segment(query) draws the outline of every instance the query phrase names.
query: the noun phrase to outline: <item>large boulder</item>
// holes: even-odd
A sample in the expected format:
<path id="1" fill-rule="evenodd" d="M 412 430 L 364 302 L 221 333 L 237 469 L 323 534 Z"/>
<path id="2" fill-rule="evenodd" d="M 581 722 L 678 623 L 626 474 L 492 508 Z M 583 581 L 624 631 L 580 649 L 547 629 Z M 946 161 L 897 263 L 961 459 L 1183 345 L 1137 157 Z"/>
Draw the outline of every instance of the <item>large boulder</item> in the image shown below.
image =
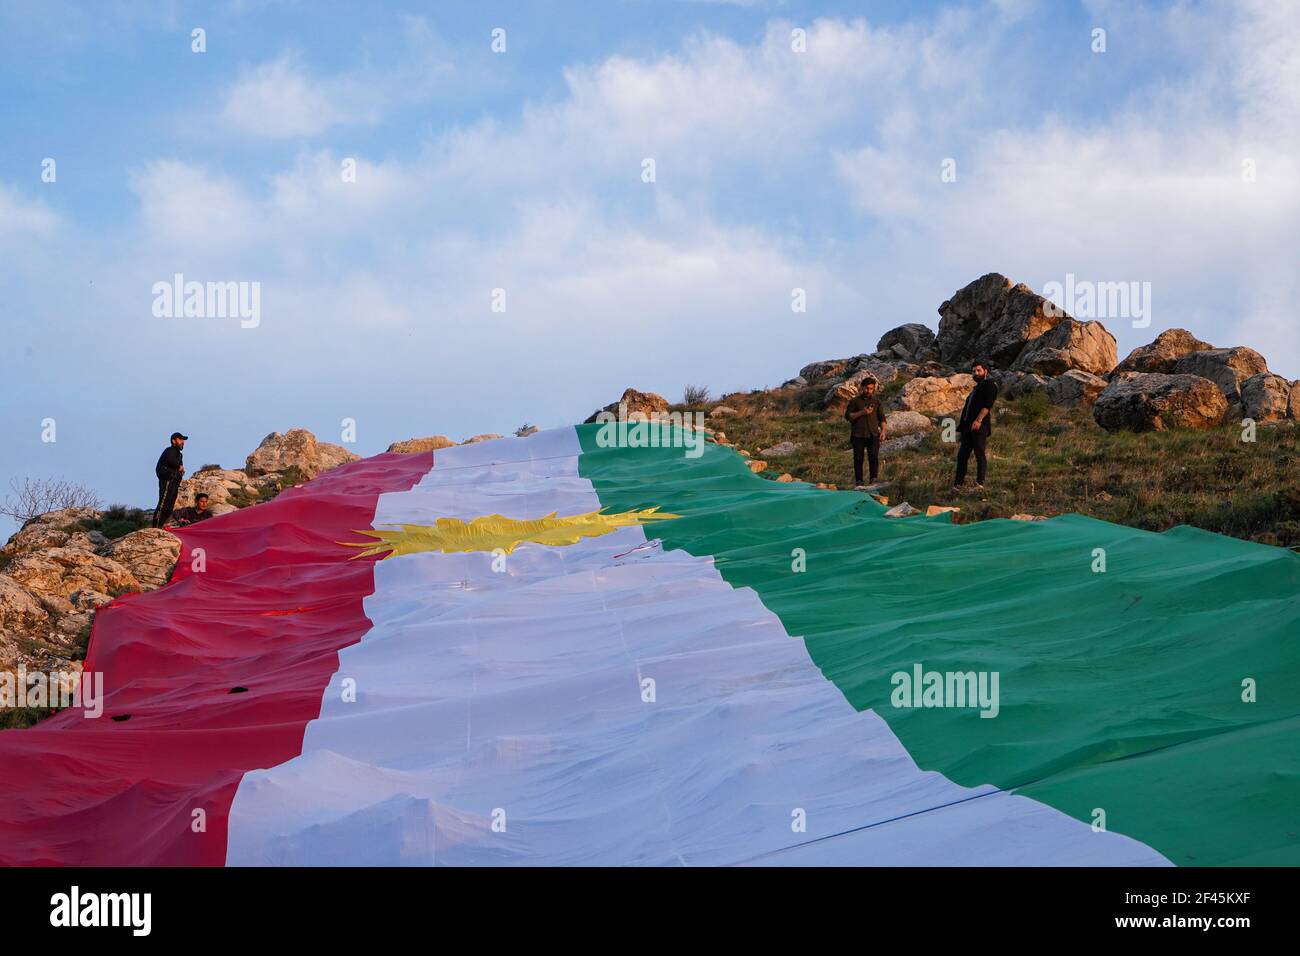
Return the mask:
<path id="1" fill-rule="evenodd" d="M 481 433 L 473 436 L 464 440 L 463 444 L 472 444 L 499 439 L 504 436 L 496 433 Z"/>
<path id="2" fill-rule="evenodd" d="M 245 469 L 247 474 L 254 477 L 284 472 L 294 467 L 307 479 L 346 462 L 358 460 L 358 456 L 337 445 L 317 441 L 313 433 L 305 429 L 297 428 L 284 433 L 274 432 L 265 437 L 257 448 L 247 457 Z"/>
<path id="3" fill-rule="evenodd" d="M 934 332 L 922 323 L 908 323 L 887 331 L 879 340 L 877 346 L 877 352 L 893 351 L 899 358 L 907 360 L 922 360 L 937 357 L 936 338 Z"/>
<path id="4" fill-rule="evenodd" d="M 1173 365 L 1176 360 L 1192 352 L 1214 349 L 1212 345 L 1198 339 L 1187 330 L 1175 328 L 1164 331 L 1150 344 L 1136 348 L 1112 370 L 1112 377 L 1123 372 L 1148 372 L 1168 374 L 1173 373 Z"/>
<path id="5" fill-rule="evenodd" d="M 1098 375 L 1077 369 L 1072 369 L 1048 381 L 1045 390 L 1049 401 L 1056 405 L 1068 407 L 1075 407 L 1093 405 L 1098 397 L 1108 386 L 1107 380 Z"/>
<path id="6" fill-rule="evenodd" d="M 1135 431 L 1165 430 L 1173 428 L 1211 428 L 1221 423 L 1228 411 L 1228 401 L 1216 384 L 1199 376 L 1170 374 L 1125 372 L 1113 378 L 1095 401 L 1093 415 L 1098 424 L 1107 430 L 1124 429 Z"/>
<path id="7" fill-rule="evenodd" d="M 808 364 L 801 369 L 798 376 L 792 382 L 802 378 L 805 385 L 816 385 L 833 378 L 843 378 L 847 373 L 847 369 L 852 363 L 853 359 L 836 359 L 834 360 L 824 360 Z"/>
<path id="8" fill-rule="evenodd" d="M 947 377 L 933 377 L 915 378 L 906 383 L 893 402 L 897 408 L 937 417 L 959 415 L 969 393 L 976 383 L 973 377 L 962 373 Z"/>
<path id="9" fill-rule="evenodd" d="M 85 591 L 111 595 L 139 589 L 139 584 L 128 568 L 114 559 L 76 548 L 54 548 L 43 552 L 24 554 L 6 566 L 5 573 L 35 595 L 47 609 L 66 614 L 76 607 L 70 599 L 74 592 Z"/>
<path id="10" fill-rule="evenodd" d="M 593 413 L 585 422 L 590 423 L 597 421 L 599 415 L 603 412 L 608 412 L 616 415 L 625 414 L 628 421 L 639 419 L 646 420 L 659 413 L 667 413 L 670 405 L 663 397 L 655 393 L 639 391 L 629 387 L 618 400 Z"/>
<path id="11" fill-rule="evenodd" d="M 169 581 L 180 552 L 180 541 L 176 536 L 162 529 L 146 528 L 133 532 L 113 541 L 102 553 L 127 568 L 144 591 L 160 588 Z"/>
<path id="12" fill-rule="evenodd" d="M 899 410 L 888 413 L 886 417 L 886 435 L 899 437 L 914 434 L 923 434 L 932 430 L 934 426 L 931 420 L 927 415 L 915 411 Z"/>
<path id="13" fill-rule="evenodd" d="M 1056 377 L 1074 368 L 1095 375 L 1105 375 L 1117 364 L 1117 346 L 1115 337 L 1098 321 L 1080 321 L 1066 317 L 1050 330 L 1027 344 L 1013 364 L 1011 369 Z"/>
<path id="14" fill-rule="evenodd" d="M 1173 361 L 1170 374 L 1190 374 L 1211 380 L 1218 385 L 1230 402 L 1240 400 L 1240 386 L 1248 378 L 1268 371 L 1267 364 L 1262 355 L 1254 350 L 1246 347 L 1204 349 L 1188 353 Z"/>
<path id="15" fill-rule="evenodd" d="M 1052 329 L 1066 317 L 1058 307 L 1023 284 L 1015 284 L 1001 274 L 989 273 L 964 287 L 939 307 L 940 318 L 937 344 L 941 360 L 948 365 L 964 368 L 976 360 L 990 361 L 996 368 L 1010 368 L 1027 344 Z"/>
<path id="16" fill-rule="evenodd" d="M 386 450 L 389 453 L 413 454 L 433 451 L 454 446 L 457 443 L 442 434 L 420 438 L 415 438 L 390 444 Z"/>
<path id="17" fill-rule="evenodd" d="M 79 526 L 81 521 L 97 519 L 101 513 L 93 509 L 76 507 L 44 513 L 25 522 L 0 550 L 0 557 L 13 558 L 19 555 L 62 547 L 76 548 L 91 551 L 105 543 L 104 537 L 96 532 L 87 532 Z"/>
<path id="18" fill-rule="evenodd" d="M 998 385 L 1000 397 L 1007 399 L 1015 399 L 1030 392 L 1044 390 L 1052 379 L 1034 372 L 1011 371 L 997 373 L 991 373 Z"/>
<path id="19" fill-rule="evenodd" d="M 1293 383 L 1282 377 L 1268 372 L 1262 372 L 1251 377 L 1242 382 L 1240 390 L 1243 415 L 1258 422 L 1283 420 L 1287 418 L 1300 419 L 1300 381 Z"/>

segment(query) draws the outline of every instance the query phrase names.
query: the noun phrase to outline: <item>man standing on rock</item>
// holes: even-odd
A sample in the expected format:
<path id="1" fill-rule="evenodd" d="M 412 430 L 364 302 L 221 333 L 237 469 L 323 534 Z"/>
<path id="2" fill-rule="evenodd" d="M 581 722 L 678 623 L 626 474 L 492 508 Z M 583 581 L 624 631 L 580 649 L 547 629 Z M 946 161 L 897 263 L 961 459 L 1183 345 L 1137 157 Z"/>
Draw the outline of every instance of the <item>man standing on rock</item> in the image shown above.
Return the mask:
<path id="1" fill-rule="evenodd" d="M 849 401 L 844 417 L 851 423 L 851 440 L 856 490 L 863 490 L 863 459 L 865 451 L 869 460 L 870 483 L 876 483 L 879 469 L 879 450 L 886 433 L 886 420 L 882 405 L 876 394 L 878 384 L 874 378 L 863 379 L 859 393 Z"/>
<path id="2" fill-rule="evenodd" d="M 187 436 L 175 431 L 171 436 L 169 445 L 161 454 L 155 467 L 155 471 L 159 484 L 159 497 L 152 521 L 152 527 L 161 528 L 170 520 L 184 470 L 182 452 Z"/>
<path id="3" fill-rule="evenodd" d="M 991 411 L 999 392 L 996 384 L 988 378 L 988 364 L 984 361 L 976 361 L 971 370 L 976 384 L 966 399 L 957 427 L 960 438 L 953 490 L 959 493 L 963 490 L 970 454 L 974 452 L 977 464 L 977 474 L 975 490 L 982 491 L 986 477 L 987 467 L 986 444 L 991 431 Z"/>

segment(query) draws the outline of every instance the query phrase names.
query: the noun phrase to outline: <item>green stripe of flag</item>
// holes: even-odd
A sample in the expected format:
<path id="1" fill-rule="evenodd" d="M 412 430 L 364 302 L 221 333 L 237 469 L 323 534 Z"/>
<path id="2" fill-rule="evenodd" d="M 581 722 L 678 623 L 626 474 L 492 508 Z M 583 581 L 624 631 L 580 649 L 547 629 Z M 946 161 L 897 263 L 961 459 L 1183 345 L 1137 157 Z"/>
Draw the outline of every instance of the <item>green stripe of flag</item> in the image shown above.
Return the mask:
<path id="1" fill-rule="evenodd" d="M 1300 864 L 1300 555 L 1183 527 L 1160 535 L 1070 514 L 1039 524 L 998 520 L 955 526 L 945 518 L 890 519 L 866 496 L 761 480 L 730 450 L 712 445 L 694 460 L 677 448 L 600 448 L 594 426 L 580 426 L 580 473 L 593 483 L 605 508 L 618 511 L 654 506 L 683 516 L 654 527 L 666 548 L 713 556 L 722 575 L 735 587 L 752 587 L 791 634 L 803 636 L 814 662 L 858 710 L 872 709 L 887 721 L 919 766 L 971 787 L 989 783 L 1039 800 L 1090 824 L 1101 809 L 1108 829 L 1130 835 L 1182 865 Z M 986 720 L 973 708 L 899 708 L 891 705 L 891 675 L 919 666 L 926 671 L 998 673 L 1001 710 Z M 1258 701 L 1243 702 L 1243 680 L 1256 684 Z M 1105 550 L 1106 572 L 1093 572 L 1097 548 Z M 795 572 L 796 548 L 806 553 L 806 571 Z"/>

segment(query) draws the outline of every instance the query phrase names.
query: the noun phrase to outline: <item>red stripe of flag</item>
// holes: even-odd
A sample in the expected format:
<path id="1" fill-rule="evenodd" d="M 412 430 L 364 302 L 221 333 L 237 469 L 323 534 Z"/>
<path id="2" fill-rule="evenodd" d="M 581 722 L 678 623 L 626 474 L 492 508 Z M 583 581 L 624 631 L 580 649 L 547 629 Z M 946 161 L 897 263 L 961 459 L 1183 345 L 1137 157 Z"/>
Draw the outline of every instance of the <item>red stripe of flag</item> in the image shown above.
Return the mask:
<path id="1" fill-rule="evenodd" d="M 178 532 L 184 546 L 170 585 L 151 593 L 125 595 L 97 613 L 85 669 L 104 674 L 104 714 L 96 720 L 73 707 L 29 729 L 0 732 L 0 863 L 11 865 L 224 865 L 230 804 L 244 772 L 280 764 L 300 754 L 307 723 L 319 716 L 323 692 L 338 667 L 338 651 L 360 640 L 370 626 L 362 602 L 374 591 L 373 558 L 359 558 L 335 542 L 356 539 L 355 530 L 371 527 L 380 493 L 409 490 L 432 466 L 432 453 L 409 455 L 386 454 L 342 466 L 261 506 L 244 509 Z M 205 571 L 193 571 L 196 549 L 204 549 Z M 196 833 L 197 810 L 204 811 L 204 828 Z"/>

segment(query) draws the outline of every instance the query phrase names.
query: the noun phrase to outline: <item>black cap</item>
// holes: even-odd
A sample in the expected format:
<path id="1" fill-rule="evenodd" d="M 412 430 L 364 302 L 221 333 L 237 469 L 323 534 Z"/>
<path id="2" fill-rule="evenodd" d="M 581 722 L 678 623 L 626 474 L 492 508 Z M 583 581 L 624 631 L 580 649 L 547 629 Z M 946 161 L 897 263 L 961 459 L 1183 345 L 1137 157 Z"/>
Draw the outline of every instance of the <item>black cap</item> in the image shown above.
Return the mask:
<path id="1" fill-rule="evenodd" d="M 188 436 L 184 435 L 179 432 L 173 432 L 169 439 L 173 439 L 179 438 L 183 440 L 188 440 Z"/>

